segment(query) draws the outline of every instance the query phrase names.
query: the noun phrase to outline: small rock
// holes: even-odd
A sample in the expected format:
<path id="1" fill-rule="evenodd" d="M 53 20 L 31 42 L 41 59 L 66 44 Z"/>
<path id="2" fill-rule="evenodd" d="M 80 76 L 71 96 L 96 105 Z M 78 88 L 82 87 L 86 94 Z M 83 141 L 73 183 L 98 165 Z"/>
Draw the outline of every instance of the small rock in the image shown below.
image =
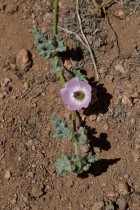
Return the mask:
<path id="1" fill-rule="evenodd" d="M 68 181 L 65 183 L 68 188 L 72 188 L 74 184 L 74 182 L 69 180 L 70 181 Z"/>
<path id="2" fill-rule="evenodd" d="M 91 121 L 95 121 L 97 118 L 97 116 L 95 115 L 91 115 L 90 118 Z"/>
<path id="3" fill-rule="evenodd" d="M 115 197 L 116 193 L 113 191 L 111 191 L 107 193 L 108 197 Z"/>
<path id="4" fill-rule="evenodd" d="M 139 96 L 138 92 L 135 92 L 131 94 L 131 97 L 134 98 L 138 98 Z"/>
<path id="5" fill-rule="evenodd" d="M 140 142 L 136 142 L 135 145 L 136 150 L 139 150 L 140 148 Z"/>
<path id="6" fill-rule="evenodd" d="M 38 197 L 42 195 L 43 193 L 41 189 L 39 189 L 39 187 L 35 185 L 35 186 L 32 187 L 31 193 L 33 197 Z"/>
<path id="7" fill-rule="evenodd" d="M 87 153 L 89 150 L 89 146 L 87 145 L 80 145 L 80 148 L 82 152 Z"/>
<path id="8" fill-rule="evenodd" d="M 96 202 L 92 208 L 92 210 L 101 210 L 102 208 L 103 206 L 104 208 L 104 202 L 102 201 L 98 202 Z"/>
<path id="9" fill-rule="evenodd" d="M 131 194 L 129 202 L 129 209 L 132 210 L 130 209 L 135 210 L 139 210 L 140 208 L 140 202 L 139 195 L 135 194 L 137 193 L 134 194 L 135 193 Z"/>
<path id="10" fill-rule="evenodd" d="M 4 99 L 5 98 L 5 94 L 4 93 L 0 93 L 0 99 Z"/>
<path id="11" fill-rule="evenodd" d="M 130 119 L 130 124 L 133 125 L 135 124 L 136 120 L 133 118 Z"/>
<path id="12" fill-rule="evenodd" d="M 140 152 L 138 150 L 134 150 L 132 153 L 134 158 L 134 161 L 137 162 L 140 158 Z"/>
<path id="13" fill-rule="evenodd" d="M 41 30 L 43 34 L 47 33 L 47 28 L 46 27 L 42 27 L 42 30 Z"/>
<path id="14" fill-rule="evenodd" d="M 5 173 L 5 176 L 3 176 L 7 179 L 9 179 L 11 176 L 12 175 L 10 171 L 8 169 Z"/>
<path id="15" fill-rule="evenodd" d="M 7 77 L 5 78 L 4 79 L 4 84 L 7 85 L 10 81 L 11 83 L 12 79 Z"/>
<path id="16" fill-rule="evenodd" d="M 97 147 L 94 147 L 94 152 L 97 153 L 101 153 L 101 149 Z"/>
<path id="17" fill-rule="evenodd" d="M 123 197 L 120 198 L 119 197 L 116 203 L 119 207 L 119 210 L 126 210 L 127 201 L 125 201 L 127 200 Z"/>
<path id="18" fill-rule="evenodd" d="M 128 180 L 130 176 L 129 174 L 124 174 L 123 176 L 125 180 Z"/>
<path id="19" fill-rule="evenodd" d="M 122 19 L 124 19 L 125 16 L 124 11 L 120 10 L 116 11 L 114 14 L 117 18 Z"/>
<path id="20" fill-rule="evenodd" d="M 104 124 L 103 128 L 106 132 L 109 128 L 109 127 L 107 123 L 105 124 Z"/>
<path id="21" fill-rule="evenodd" d="M 23 50 L 20 50 L 18 54 L 17 53 L 16 62 L 17 66 L 19 70 L 26 71 L 28 71 L 32 64 L 31 56 L 30 52 L 25 49 L 21 49 Z"/>
<path id="22" fill-rule="evenodd" d="M 115 67 L 115 68 L 119 73 L 123 74 L 127 74 L 128 73 L 128 69 L 127 69 L 121 64 L 117 64 Z"/>
<path id="23" fill-rule="evenodd" d="M 118 189 L 120 194 L 126 196 L 124 195 L 129 195 L 129 191 L 127 183 L 122 183 L 121 181 L 118 185 Z"/>
<path id="24" fill-rule="evenodd" d="M 52 187 L 49 185 L 48 185 L 44 188 L 48 191 L 49 189 L 50 191 Z"/>
<path id="25" fill-rule="evenodd" d="M 133 106 L 132 102 L 132 98 L 126 95 L 123 95 L 122 100 L 122 102 L 124 105 Z"/>

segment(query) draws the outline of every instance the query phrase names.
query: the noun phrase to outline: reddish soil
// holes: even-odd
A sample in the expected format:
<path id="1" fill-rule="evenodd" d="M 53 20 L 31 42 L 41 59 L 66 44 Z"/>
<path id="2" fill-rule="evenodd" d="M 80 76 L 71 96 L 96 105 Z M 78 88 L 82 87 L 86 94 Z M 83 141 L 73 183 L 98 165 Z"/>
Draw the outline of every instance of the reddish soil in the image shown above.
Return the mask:
<path id="1" fill-rule="evenodd" d="M 58 33 L 64 38 L 66 44 L 69 48 L 69 53 L 66 57 L 65 64 L 69 69 L 82 68 L 86 73 L 91 83 L 97 90 L 97 94 L 98 100 L 91 108 L 86 116 L 85 123 L 89 133 L 90 147 L 100 156 L 100 160 L 93 164 L 89 171 L 78 176 L 72 173 L 64 177 L 58 177 L 55 171 L 55 162 L 63 152 L 67 151 L 72 152 L 71 146 L 66 141 L 61 143 L 54 141 L 51 120 L 51 113 L 54 111 L 58 113 L 60 117 L 64 116 L 66 111 L 59 94 L 59 90 L 61 86 L 57 78 L 51 77 L 49 72 L 50 63 L 38 55 L 32 31 L 33 26 L 38 23 L 40 29 L 45 33 L 45 27 L 50 34 L 52 34 L 52 19 L 53 5 L 52 1 L 46 0 L 42 1 L 6 0 L 0 0 L 0 7 L 0 118 L 0 210 L 104 210 L 140 210 L 140 135 L 139 131 L 140 125 L 140 16 L 138 1 L 117 1 L 107 9 L 108 18 L 101 16 L 94 16 L 94 8 L 89 1 L 79 1 L 81 5 L 80 9 L 85 33 L 95 54 L 100 78 L 99 83 L 95 82 L 95 74 L 89 53 L 79 41 L 74 37 L 62 31 Z M 75 1 L 64 1 L 60 0 L 59 17 L 58 24 L 81 35 L 75 10 Z M 27 69 L 19 69 L 16 61 L 18 53 L 23 49 L 27 50 L 31 53 L 30 64 Z M 97 28 L 99 33 L 93 34 Z M 85 114 L 80 111 L 81 117 Z"/>

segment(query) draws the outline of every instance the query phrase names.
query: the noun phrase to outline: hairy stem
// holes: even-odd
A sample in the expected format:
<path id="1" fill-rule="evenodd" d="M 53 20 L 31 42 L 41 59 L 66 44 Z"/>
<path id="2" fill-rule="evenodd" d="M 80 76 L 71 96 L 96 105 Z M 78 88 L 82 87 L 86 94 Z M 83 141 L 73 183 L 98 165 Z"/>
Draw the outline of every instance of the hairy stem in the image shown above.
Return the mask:
<path id="1" fill-rule="evenodd" d="M 72 111 L 72 117 L 73 129 L 73 133 L 77 132 L 76 131 L 76 115 L 75 111 Z M 75 154 L 77 157 L 79 155 L 78 146 L 78 144 L 76 138 L 73 138 L 73 142 L 74 146 Z"/>
<path id="2" fill-rule="evenodd" d="M 58 13 L 58 4 L 59 0 L 54 0 L 54 9 L 53 14 L 54 12 L 53 21 L 53 31 L 54 37 L 57 33 L 57 27 Z M 59 77 L 62 84 L 62 86 L 65 82 L 65 79 L 63 75 L 64 74 L 58 74 Z M 57 54 L 56 55 L 57 57 Z"/>
<path id="3" fill-rule="evenodd" d="M 73 128 L 73 132 L 76 132 L 76 115 L 75 111 L 72 111 L 72 116 Z"/>
<path id="4" fill-rule="evenodd" d="M 53 24 L 53 33 L 54 35 L 57 34 L 57 23 L 58 9 L 58 0 L 54 0 L 54 11 Z"/>
<path id="5" fill-rule="evenodd" d="M 75 154 L 77 157 L 79 155 L 78 146 L 77 142 L 72 143 L 74 144 Z"/>
<path id="6" fill-rule="evenodd" d="M 59 74 L 59 77 L 62 85 L 64 85 L 65 84 L 65 80 L 63 75 L 61 74 Z"/>

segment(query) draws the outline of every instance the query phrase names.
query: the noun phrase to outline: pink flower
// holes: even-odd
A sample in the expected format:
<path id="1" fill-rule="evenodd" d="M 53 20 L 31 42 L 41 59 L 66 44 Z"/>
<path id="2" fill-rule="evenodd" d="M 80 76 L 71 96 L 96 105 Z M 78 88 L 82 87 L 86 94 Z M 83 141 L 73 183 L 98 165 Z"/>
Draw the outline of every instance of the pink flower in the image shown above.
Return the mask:
<path id="1" fill-rule="evenodd" d="M 60 90 L 60 94 L 63 102 L 67 105 L 67 109 L 70 110 L 79 110 L 83 108 L 87 108 L 91 100 L 91 95 L 92 89 L 90 85 L 84 82 L 79 80 L 78 77 L 74 77 L 69 81 L 65 83 L 63 88 Z"/>

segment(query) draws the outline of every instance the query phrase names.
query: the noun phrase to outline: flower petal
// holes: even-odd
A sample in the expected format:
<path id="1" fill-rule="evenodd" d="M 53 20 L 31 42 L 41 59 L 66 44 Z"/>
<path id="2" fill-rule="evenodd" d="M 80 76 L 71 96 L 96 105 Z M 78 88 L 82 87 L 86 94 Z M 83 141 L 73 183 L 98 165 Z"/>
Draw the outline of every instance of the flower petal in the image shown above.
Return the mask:
<path id="1" fill-rule="evenodd" d="M 86 97 L 82 103 L 82 107 L 87 108 L 88 107 L 91 100 L 91 94 L 87 94 L 89 95 L 86 95 Z"/>
<path id="2" fill-rule="evenodd" d="M 71 79 L 71 80 L 66 83 L 65 82 L 65 87 L 67 88 L 71 88 L 74 89 L 72 88 L 76 89 L 75 88 L 79 89 L 80 87 L 80 83 L 78 77 L 75 77 Z"/>
<path id="3" fill-rule="evenodd" d="M 67 107 L 68 110 L 75 110 L 73 111 L 79 110 L 84 107 L 80 104 L 77 104 L 73 102 L 73 103 L 68 104 Z"/>
<path id="4" fill-rule="evenodd" d="M 81 88 L 85 90 L 86 94 L 91 94 L 92 89 L 90 85 L 81 81 L 80 80 L 80 84 Z"/>
<path id="5" fill-rule="evenodd" d="M 60 91 L 60 93 L 62 100 L 65 104 L 69 104 L 71 102 L 70 93 L 68 89 L 66 88 L 62 88 Z"/>

